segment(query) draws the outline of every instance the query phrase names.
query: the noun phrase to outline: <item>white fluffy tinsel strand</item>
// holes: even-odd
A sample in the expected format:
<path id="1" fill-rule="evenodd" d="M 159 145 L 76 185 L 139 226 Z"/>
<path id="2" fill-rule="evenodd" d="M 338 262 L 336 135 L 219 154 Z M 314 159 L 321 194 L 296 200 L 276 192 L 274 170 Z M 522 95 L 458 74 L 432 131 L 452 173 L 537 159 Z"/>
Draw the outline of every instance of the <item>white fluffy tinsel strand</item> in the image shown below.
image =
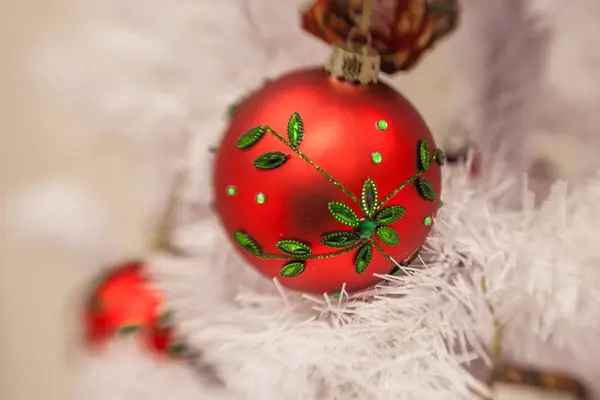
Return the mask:
<path id="1" fill-rule="evenodd" d="M 227 387 L 220 394 L 230 399 L 461 399 L 487 393 L 485 387 L 473 375 L 472 361 L 481 359 L 489 366 L 486 347 L 490 340 L 493 326 L 488 304 L 492 304 L 507 330 L 504 346 L 506 356 L 522 364 L 572 373 L 599 390 L 600 364 L 595 339 L 600 331 L 600 272 L 594 240 L 599 230 L 600 213 L 594 203 L 600 193 L 600 175 L 568 196 L 563 185 L 558 185 L 539 211 L 533 209 L 526 193 L 522 210 L 506 212 L 498 205 L 513 183 L 499 180 L 473 185 L 464 171 L 451 171 L 446 176 L 443 207 L 421 261 L 401 277 L 387 277 L 387 283 L 367 293 L 338 299 L 327 296 L 306 296 L 284 290 L 254 273 L 229 246 L 213 216 L 204 218 L 187 232 L 196 238 L 201 256 L 185 260 L 158 255 L 149 260 L 153 273 L 170 300 L 169 304 L 177 313 L 180 332 L 203 353 L 203 361 L 214 367 Z M 151 376 L 172 373 L 168 367 L 142 375 L 132 370 L 126 378 L 115 368 L 113 379 L 128 380 L 134 393 L 137 386 L 152 386 L 155 398 L 196 399 L 187 388 L 161 379 L 156 382 Z M 104 393 L 107 399 L 114 388 L 100 384 L 85 393 Z M 194 376 L 200 393 L 216 390 Z M 489 292 L 483 293 L 479 283 L 485 277 Z M 84 384 L 99 384 L 90 374 Z"/>

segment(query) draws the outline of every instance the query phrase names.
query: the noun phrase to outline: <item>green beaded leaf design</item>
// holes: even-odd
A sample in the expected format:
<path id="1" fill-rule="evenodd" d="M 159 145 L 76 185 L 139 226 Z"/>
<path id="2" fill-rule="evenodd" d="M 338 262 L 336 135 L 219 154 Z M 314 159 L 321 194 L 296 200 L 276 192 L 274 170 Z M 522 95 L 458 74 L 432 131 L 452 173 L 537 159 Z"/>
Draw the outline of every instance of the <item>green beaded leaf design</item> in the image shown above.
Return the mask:
<path id="1" fill-rule="evenodd" d="M 377 229 L 376 234 L 379 239 L 383 243 L 387 245 L 394 246 L 398 245 L 400 243 L 400 239 L 399 235 L 393 228 L 386 226 L 382 226 Z"/>
<path id="2" fill-rule="evenodd" d="M 289 278 L 298 276 L 299 275 L 303 273 L 305 269 L 305 263 L 300 261 L 293 261 L 289 263 L 288 263 L 281 269 L 280 274 L 283 277 Z"/>
<path id="3" fill-rule="evenodd" d="M 141 326 L 138 324 L 129 324 L 120 327 L 117 329 L 116 334 L 118 336 L 128 336 L 137 332 L 141 330 Z"/>
<path id="4" fill-rule="evenodd" d="M 364 245 L 357 251 L 354 262 L 355 268 L 356 273 L 359 274 L 363 273 L 369 265 L 371 261 L 373 252 L 372 244 L 368 243 Z"/>
<path id="5" fill-rule="evenodd" d="M 303 140 L 305 132 L 304 131 L 304 124 L 302 119 L 299 113 L 294 112 L 288 121 L 287 130 L 289 141 L 292 147 L 297 148 Z"/>
<path id="6" fill-rule="evenodd" d="M 165 311 L 158 316 L 157 321 L 157 328 L 161 330 L 165 330 L 173 327 L 174 323 L 174 315 L 172 311 Z"/>
<path id="7" fill-rule="evenodd" d="M 420 141 L 419 148 L 419 161 L 421 170 L 426 171 L 428 170 L 430 165 L 429 152 L 429 148 L 428 143 L 426 139 L 424 139 Z"/>
<path id="8" fill-rule="evenodd" d="M 261 170 L 272 170 L 282 166 L 288 159 L 287 155 L 282 152 L 277 151 L 273 152 L 268 152 L 261 155 L 256 158 L 253 163 L 254 167 Z"/>
<path id="9" fill-rule="evenodd" d="M 344 204 L 340 202 L 330 202 L 328 205 L 328 210 L 335 220 L 341 223 L 353 227 L 357 227 L 360 221 L 359 218 L 356 214 L 351 208 Z"/>
<path id="10" fill-rule="evenodd" d="M 240 136 L 235 146 L 239 149 L 245 150 L 250 148 L 257 144 L 264 136 L 266 132 L 265 128 L 261 127 L 255 127 L 248 130 Z"/>
<path id="11" fill-rule="evenodd" d="M 436 161 L 439 166 L 443 166 L 444 165 L 446 161 L 446 157 L 444 152 L 440 149 L 439 148 L 434 151 L 434 156 Z"/>
<path id="12" fill-rule="evenodd" d="M 176 340 L 176 341 L 168 345 L 167 349 L 166 350 L 167 354 L 171 355 L 172 356 L 180 356 L 185 354 L 188 350 L 188 348 L 186 344 L 183 340 Z"/>
<path id="13" fill-rule="evenodd" d="M 383 209 L 377 214 L 375 218 L 375 222 L 380 225 L 388 225 L 393 223 L 397 221 L 403 217 L 406 212 L 406 208 L 398 205 L 394 205 Z"/>
<path id="14" fill-rule="evenodd" d="M 298 241 L 286 239 L 287 240 L 282 240 L 277 243 L 276 246 L 279 250 L 289 255 L 301 257 L 305 257 L 311 255 L 311 250 L 309 246 L 305 244 Z"/>
<path id="15" fill-rule="evenodd" d="M 364 182 L 361 194 L 361 201 L 363 210 L 367 216 L 371 217 L 375 212 L 377 208 L 378 196 L 378 191 L 374 181 L 369 178 Z"/>
<path id="16" fill-rule="evenodd" d="M 345 248 L 349 247 L 353 245 L 360 240 L 360 236 L 356 233 L 348 231 L 341 231 L 329 233 L 322 235 L 321 242 L 325 245 L 329 247 L 336 248 Z"/>
<path id="17" fill-rule="evenodd" d="M 233 232 L 233 236 L 236 241 L 244 250 L 253 255 L 257 256 L 261 255 L 262 251 L 260 247 L 257 242 L 244 232 L 240 231 Z"/>
<path id="18" fill-rule="evenodd" d="M 435 201 L 436 199 L 436 194 L 434 189 L 432 185 L 427 179 L 423 178 L 420 178 L 416 180 L 416 185 L 419 193 L 423 199 L 430 201 Z"/>
<path id="19" fill-rule="evenodd" d="M 377 227 L 377 223 L 369 219 L 363 219 L 365 220 L 361 220 L 357 228 L 355 228 L 355 232 L 362 238 L 364 239 L 371 238 L 375 232 L 375 231 Z"/>

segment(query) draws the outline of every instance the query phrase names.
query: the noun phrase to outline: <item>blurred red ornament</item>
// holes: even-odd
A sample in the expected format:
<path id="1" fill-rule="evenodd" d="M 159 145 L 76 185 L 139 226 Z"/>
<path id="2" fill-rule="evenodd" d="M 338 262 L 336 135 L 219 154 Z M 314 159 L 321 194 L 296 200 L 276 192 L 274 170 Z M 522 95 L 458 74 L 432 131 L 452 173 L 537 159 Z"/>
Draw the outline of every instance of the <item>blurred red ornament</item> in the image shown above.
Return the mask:
<path id="1" fill-rule="evenodd" d="M 164 299 L 161 293 L 152 287 L 144 271 L 144 261 L 132 261 L 118 266 L 101 278 L 90 295 L 84 314 L 85 334 L 87 343 L 93 346 L 101 345 L 110 339 L 133 335 L 138 335 L 144 345 L 155 352 L 175 354 L 180 352 L 183 344 L 174 337 L 170 314 L 164 310 Z"/>
<path id="2" fill-rule="evenodd" d="M 339 292 L 344 284 L 347 291 L 363 289 L 380 281 L 373 275 L 390 273 L 395 266 L 391 259 L 402 262 L 411 258 L 424 243 L 440 204 L 441 170 L 445 155 L 435 147 L 433 138 L 418 112 L 404 97 L 387 85 L 380 82 L 364 85 L 345 83 L 328 74 L 323 67 L 296 71 L 271 81 L 243 101 L 236 110 L 217 152 L 214 173 L 215 206 L 226 232 L 249 263 L 267 277 L 277 277 L 284 286 L 306 292 Z"/>

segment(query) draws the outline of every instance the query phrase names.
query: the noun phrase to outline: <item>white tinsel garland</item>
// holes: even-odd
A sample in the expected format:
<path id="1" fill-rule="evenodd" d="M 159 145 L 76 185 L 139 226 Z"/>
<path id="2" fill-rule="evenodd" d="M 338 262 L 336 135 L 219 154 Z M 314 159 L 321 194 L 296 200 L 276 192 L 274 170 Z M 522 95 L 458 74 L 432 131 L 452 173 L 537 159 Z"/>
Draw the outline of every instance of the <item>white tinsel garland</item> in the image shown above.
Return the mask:
<path id="1" fill-rule="evenodd" d="M 337 299 L 326 296 L 304 296 L 286 291 L 254 273 L 232 250 L 213 217 L 206 217 L 187 232 L 195 237 L 202 255 L 185 261 L 159 255 L 149 260 L 159 285 L 167 292 L 170 306 L 177 312 L 179 330 L 203 355 L 203 362 L 213 366 L 228 389 L 220 391 L 196 376 L 198 393 L 189 395 L 189 383 L 180 388 L 167 379 L 155 385 L 153 375 L 173 374 L 172 367 L 146 367 L 146 375 L 119 377 L 130 382 L 116 390 L 107 382 L 88 374 L 84 393 L 105 394 L 97 399 L 127 399 L 141 387 L 154 387 L 146 399 L 175 398 L 179 400 L 193 399 L 205 390 L 233 399 L 460 399 L 487 393 L 483 385 L 473 377 L 469 361 L 481 358 L 489 365 L 486 348 L 491 338 L 493 325 L 488 305 L 493 303 L 498 319 L 508 325 L 504 348 L 509 358 L 546 369 L 571 372 L 599 390 L 600 362 L 593 354 L 600 328 L 600 271 L 594 239 L 599 232 L 600 212 L 594 204 L 600 193 L 600 177 L 568 195 L 560 184 L 539 211 L 526 206 L 518 211 L 504 210 L 497 205 L 510 188 L 510 182 L 471 183 L 464 172 L 456 170 L 446 174 L 444 205 L 422 258 L 428 263 L 407 269 L 407 276 L 387 277 L 388 283 L 365 294 Z M 105 359 L 104 372 L 116 379 L 119 368 L 110 373 L 112 355 Z M 489 293 L 484 294 L 479 283 L 486 278 Z"/>

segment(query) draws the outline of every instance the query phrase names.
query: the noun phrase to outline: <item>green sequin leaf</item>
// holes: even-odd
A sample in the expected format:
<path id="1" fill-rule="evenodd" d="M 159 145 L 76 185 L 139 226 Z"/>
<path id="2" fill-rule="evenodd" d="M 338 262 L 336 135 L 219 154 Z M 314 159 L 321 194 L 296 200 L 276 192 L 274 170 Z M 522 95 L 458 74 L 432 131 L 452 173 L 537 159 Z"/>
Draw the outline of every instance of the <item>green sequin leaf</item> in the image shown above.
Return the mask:
<path id="1" fill-rule="evenodd" d="M 379 239 L 383 243 L 387 245 L 394 246 L 398 245 L 400 243 L 400 239 L 399 235 L 393 228 L 386 226 L 382 226 L 377 229 L 376 234 Z"/>
<path id="2" fill-rule="evenodd" d="M 371 244 L 367 243 L 360 248 L 357 252 L 354 261 L 355 270 L 357 274 L 361 274 L 366 270 L 369 265 L 371 261 L 373 252 L 373 248 Z"/>
<path id="3" fill-rule="evenodd" d="M 289 278 L 298 276 L 299 275 L 303 273 L 305 269 L 305 263 L 300 261 L 293 261 L 289 263 L 288 263 L 281 269 L 280 274 L 283 277 Z"/>
<path id="4" fill-rule="evenodd" d="M 388 225 L 393 223 L 397 221 L 403 217 L 406 212 L 406 208 L 398 205 L 394 205 L 383 209 L 377 214 L 375 218 L 375 222 L 380 225 Z"/>
<path id="5" fill-rule="evenodd" d="M 353 227 L 357 227 L 360 221 L 359 218 L 353 210 L 348 206 L 340 202 L 330 202 L 328 205 L 328 210 L 335 220 L 341 223 Z"/>
<path id="6" fill-rule="evenodd" d="M 233 236 L 237 243 L 246 251 L 251 254 L 255 256 L 259 256 L 262 252 L 261 248 L 256 241 L 244 232 L 240 231 L 233 232 Z"/>
<path id="7" fill-rule="evenodd" d="M 157 328 L 161 330 L 165 330 L 173 327 L 174 323 L 174 313 L 171 311 L 165 311 L 158 316 L 157 321 Z"/>
<path id="8" fill-rule="evenodd" d="M 118 328 L 116 332 L 116 335 L 121 337 L 130 335 L 140 331 L 141 329 L 141 325 L 137 324 L 128 324 Z"/>
<path id="9" fill-rule="evenodd" d="M 432 202 L 436 200 L 436 194 L 434 189 L 432 185 L 427 179 L 423 178 L 419 178 L 418 180 L 417 178 L 416 184 L 418 191 L 422 198 L 428 201 L 432 201 Z"/>
<path id="10" fill-rule="evenodd" d="M 426 171 L 428 170 L 430 165 L 429 152 L 429 148 L 428 143 L 426 139 L 424 139 L 420 141 L 419 148 L 419 161 L 421 170 Z"/>
<path id="11" fill-rule="evenodd" d="M 360 240 L 360 236 L 357 233 L 348 231 L 339 231 L 322 235 L 321 240 L 322 244 L 334 248 L 346 248 L 351 246 L 355 244 Z"/>
<path id="12" fill-rule="evenodd" d="M 183 340 L 177 340 L 170 344 L 169 344 L 166 350 L 167 354 L 171 355 L 172 356 L 181 356 L 188 352 L 188 347 L 186 344 Z"/>
<path id="13" fill-rule="evenodd" d="M 279 250 L 289 255 L 301 257 L 305 257 L 311 255 L 311 250 L 309 246 L 305 244 L 298 241 L 286 239 L 287 240 L 282 240 L 277 243 L 276 246 Z"/>
<path id="14" fill-rule="evenodd" d="M 268 152 L 263 154 L 259 156 L 255 159 L 253 164 L 255 168 L 262 170 L 272 170 L 282 166 L 288 159 L 287 155 L 282 152 L 276 151 L 274 152 Z"/>
<path id="15" fill-rule="evenodd" d="M 361 201 L 363 210 L 368 217 L 372 216 L 375 212 L 377 208 L 378 196 L 378 191 L 374 181 L 369 178 L 364 182 L 361 194 Z"/>
<path id="16" fill-rule="evenodd" d="M 287 132 L 289 140 L 291 146 L 297 148 L 303 140 L 305 132 L 304 131 L 304 124 L 302 119 L 299 113 L 294 112 L 290 118 L 288 122 L 287 128 Z"/>
<path id="17" fill-rule="evenodd" d="M 439 148 L 434 151 L 434 156 L 436 161 L 439 166 L 443 166 L 444 165 L 446 161 L 446 157 L 444 152 L 440 149 Z"/>
<path id="18" fill-rule="evenodd" d="M 264 127 L 255 127 L 248 130 L 241 135 L 236 144 L 236 147 L 239 149 L 246 150 L 252 147 L 258 143 L 265 135 L 266 131 Z"/>

